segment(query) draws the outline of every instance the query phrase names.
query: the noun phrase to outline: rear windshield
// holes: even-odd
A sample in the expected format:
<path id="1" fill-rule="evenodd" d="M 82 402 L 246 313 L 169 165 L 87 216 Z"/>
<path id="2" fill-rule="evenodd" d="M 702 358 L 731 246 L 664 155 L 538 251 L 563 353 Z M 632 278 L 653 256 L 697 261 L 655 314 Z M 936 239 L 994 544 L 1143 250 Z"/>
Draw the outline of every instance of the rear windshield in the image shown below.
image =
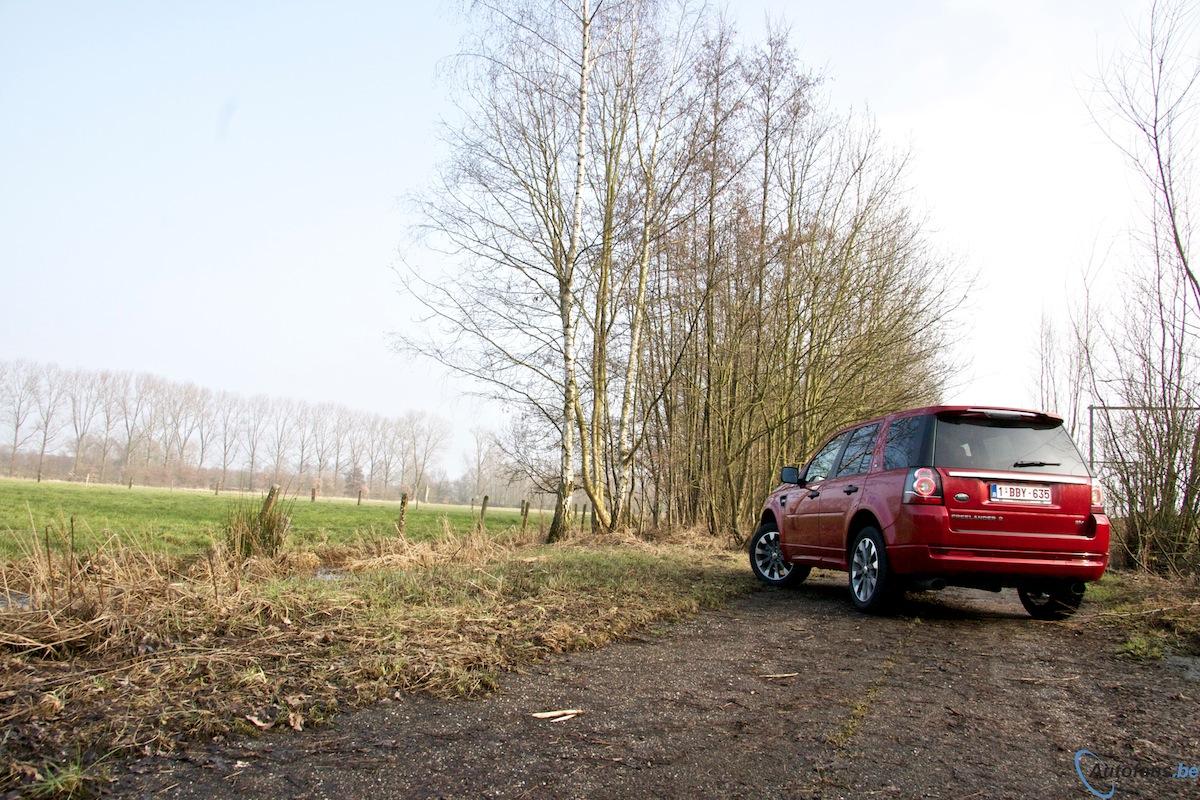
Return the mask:
<path id="1" fill-rule="evenodd" d="M 1054 473 L 1084 476 L 1090 474 L 1077 449 L 1061 423 L 1024 420 L 1009 420 L 969 417 L 939 417 L 936 423 L 934 449 L 934 463 L 938 467 L 990 470 L 1005 470 Z"/>

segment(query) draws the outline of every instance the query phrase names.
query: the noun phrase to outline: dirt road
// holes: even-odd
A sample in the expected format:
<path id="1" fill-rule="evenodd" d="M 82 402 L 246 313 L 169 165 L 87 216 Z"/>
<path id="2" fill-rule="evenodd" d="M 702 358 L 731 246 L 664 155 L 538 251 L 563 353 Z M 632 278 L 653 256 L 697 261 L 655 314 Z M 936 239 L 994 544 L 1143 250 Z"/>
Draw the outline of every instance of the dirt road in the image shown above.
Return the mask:
<path id="1" fill-rule="evenodd" d="M 958 590 L 911 596 L 897 617 L 865 617 L 851 610 L 842 576 L 818 572 L 797 591 L 760 591 L 724 609 L 675 626 L 659 635 L 557 660 L 503 680 L 502 691 L 484 700 L 444 702 L 417 696 L 343 716 L 325 729 L 199 747 L 181 757 L 138 761 L 112 791 L 122 796 L 197 798 L 240 796 L 278 798 L 435 797 L 1088 798 L 1073 764 L 1076 751 L 1085 747 L 1113 766 L 1176 770 L 1178 763 L 1200 764 L 1200 681 L 1179 668 L 1120 659 L 1098 630 L 1030 621 L 1011 592 L 999 595 Z M 1156 775 L 1116 779 L 1116 798 L 1200 797 L 1200 783 Z M 534 719 L 530 712 L 561 708 L 583 708 L 584 714 L 561 724 Z M 1106 794 L 1114 780 L 1095 778 L 1094 785 Z M 1086 756 L 1081 764 L 1089 773 L 1098 762 Z"/>

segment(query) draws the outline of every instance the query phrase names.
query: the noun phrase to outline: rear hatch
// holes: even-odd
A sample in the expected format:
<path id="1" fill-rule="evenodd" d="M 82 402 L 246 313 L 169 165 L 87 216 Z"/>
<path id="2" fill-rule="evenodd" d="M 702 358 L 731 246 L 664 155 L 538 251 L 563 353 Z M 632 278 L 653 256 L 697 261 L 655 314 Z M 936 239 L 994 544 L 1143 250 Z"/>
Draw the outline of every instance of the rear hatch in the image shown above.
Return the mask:
<path id="1" fill-rule="evenodd" d="M 1091 519 L 1091 483 L 1087 467 L 1059 419 L 1046 415 L 1023 412 L 981 410 L 938 413 L 934 434 L 933 460 L 942 478 L 944 501 L 949 513 L 950 530 L 961 544 L 969 540 L 981 547 L 1051 550 L 1078 550 L 1095 533 Z"/>

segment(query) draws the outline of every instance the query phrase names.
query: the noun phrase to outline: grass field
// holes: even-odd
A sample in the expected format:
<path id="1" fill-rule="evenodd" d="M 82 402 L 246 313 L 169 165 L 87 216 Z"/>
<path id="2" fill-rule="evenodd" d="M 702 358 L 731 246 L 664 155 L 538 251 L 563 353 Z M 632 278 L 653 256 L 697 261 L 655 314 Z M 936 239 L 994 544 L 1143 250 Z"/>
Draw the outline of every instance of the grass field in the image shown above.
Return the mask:
<path id="1" fill-rule="evenodd" d="M 40 541 L 47 525 L 56 531 L 50 542 L 55 546 L 71 515 L 75 517 L 77 549 L 87 551 L 114 535 L 153 550 L 181 556 L 202 550 L 220 530 L 234 508 L 241 504 L 260 504 L 263 495 L 227 493 L 220 496 L 193 490 L 110 486 L 0 479 L 0 557 L 20 556 L 31 548 L 35 529 Z M 291 540 L 294 544 L 339 543 L 395 533 L 399 502 L 366 501 L 359 507 L 352 499 L 322 498 L 313 503 L 307 497 L 290 500 Z M 419 540 L 441 531 L 443 517 L 455 531 L 468 531 L 478 517 L 469 507 L 410 503 L 406 515 L 406 536 Z M 519 513 L 512 509 L 490 509 L 487 516 L 488 526 L 505 527 L 519 523 Z M 530 525 L 537 526 L 537 511 L 531 516 Z"/>

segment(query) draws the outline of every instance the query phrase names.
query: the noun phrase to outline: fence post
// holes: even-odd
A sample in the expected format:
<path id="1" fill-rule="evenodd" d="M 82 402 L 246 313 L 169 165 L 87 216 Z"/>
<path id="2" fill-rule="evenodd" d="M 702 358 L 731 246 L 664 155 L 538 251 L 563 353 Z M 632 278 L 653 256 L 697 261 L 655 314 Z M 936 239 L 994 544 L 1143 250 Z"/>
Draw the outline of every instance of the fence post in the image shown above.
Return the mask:
<path id="1" fill-rule="evenodd" d="M 261 518 L 265 519 L 271 512 L 277 500 L 280 489 L 279 484 L 273 484 L 270 488 L 266 497 L 260 513 Z"/>
<path id="2" fill-rule="evenodd" d="M 485 494 L 482 499 L 479 517 L 479 525 L 482 530 L 485 524 L 485 516 L 488 508 L 489 500 L 489 496 Z"/>
<path id="3" fill-rule="evenodd" d="M 408 496 L 407 492 L 403 492 L 401 497 L 400 504 L 400 509 L 397 524 L 398 533 L 403 536 L 405 532 L 406 516 L 406 510 L 408 502 Z"/>
<path id="4" fill-rule="evenodd" d="M 360 487 L 357 493 L 357 505 L 361 506 L 363 491 Z"/>
<path id="5" fill-rule="evenodd" d="M 521 531 L 523 535 L 526 532 L 528 521 L 530 501 L 526 499 L 522 501 L 521 516 Z"/>
<path id="6" fill-rule="evenodd" d="M 317 493 L 316 487 L 314 486 L 310 488 L 310 502 L 315 502 Z"/>

